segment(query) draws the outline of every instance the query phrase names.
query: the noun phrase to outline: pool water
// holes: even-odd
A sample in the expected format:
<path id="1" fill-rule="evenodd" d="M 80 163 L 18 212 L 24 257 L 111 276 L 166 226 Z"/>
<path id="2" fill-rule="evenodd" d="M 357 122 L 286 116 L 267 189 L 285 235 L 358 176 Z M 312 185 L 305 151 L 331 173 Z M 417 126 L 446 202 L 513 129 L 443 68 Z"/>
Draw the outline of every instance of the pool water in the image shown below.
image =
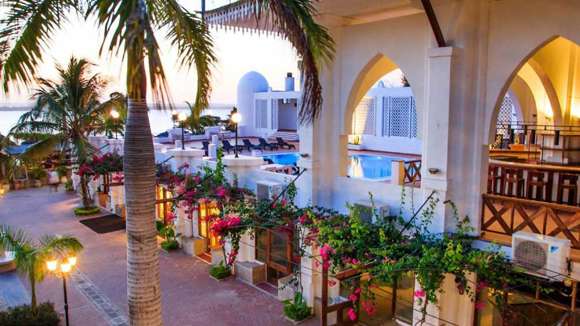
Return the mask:
<path id="1" fill-rule="evenodd" d="M 354 154 L 350 156 L 350 161 L 348 171 L 348 176 L 355 178 L 373 179 L 375 180 L 391 178 L 391 171 L 392 161 L 399 159 L 385 156 L 362 154 Z M 265 158 L 272 160 L 275 164 L 288 165 L 295 165 L 300 155 L 296 153 L 286 153 L 284 154 L 275 154 L 262 156 Z"/>

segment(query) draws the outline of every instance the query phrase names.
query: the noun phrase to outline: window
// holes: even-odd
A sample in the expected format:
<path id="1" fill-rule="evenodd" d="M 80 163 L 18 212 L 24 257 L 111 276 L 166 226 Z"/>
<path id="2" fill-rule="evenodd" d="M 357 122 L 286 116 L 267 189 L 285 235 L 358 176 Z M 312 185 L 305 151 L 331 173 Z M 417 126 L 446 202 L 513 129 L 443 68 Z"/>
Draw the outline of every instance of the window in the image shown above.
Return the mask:
<path id="1" fill-rule="evenodd" d="M 255 124 L 256 128 L 268 128 L 268 111 L 267 100 L 256 100 L 255 103 L 255 114 L 256 122 Z"/>
<path id="2" fill-rule="evenodd" d="M 417 138 L 417 115 L 415 101 L 413 97 L 407 96 L 392 97 L 383 97 L 383 121 L 382 136 L 387 137 L 402 137 Z"/>

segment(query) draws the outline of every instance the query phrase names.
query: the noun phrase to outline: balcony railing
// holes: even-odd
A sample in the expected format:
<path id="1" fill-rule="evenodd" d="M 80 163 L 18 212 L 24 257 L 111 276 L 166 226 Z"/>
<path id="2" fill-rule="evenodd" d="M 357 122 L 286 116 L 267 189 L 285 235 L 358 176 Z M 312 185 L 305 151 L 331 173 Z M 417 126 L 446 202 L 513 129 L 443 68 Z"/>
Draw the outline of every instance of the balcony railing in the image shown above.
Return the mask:
<path id="1" fill-rule="evenodd" d="M 421 180 L 421 169 L 422 161 L 420 160 L 412 160 L 410 161 L 405 161 L 404 164 L 404 183 L 407 184 L 417 185 L 420 184 Z"/>
<path id="2" fill-rule="evenodd" d="M 580 208 L 572 206 L 531 200 L 520 198 L 489 194 L 483 194 L 482 220 L 481 227 L 483 237 L 486 238 L 486 233 L 509 236 L 518 231 L 525 231 L 550 236 L 568 239 L 574 249 L 580 249 Z"/>

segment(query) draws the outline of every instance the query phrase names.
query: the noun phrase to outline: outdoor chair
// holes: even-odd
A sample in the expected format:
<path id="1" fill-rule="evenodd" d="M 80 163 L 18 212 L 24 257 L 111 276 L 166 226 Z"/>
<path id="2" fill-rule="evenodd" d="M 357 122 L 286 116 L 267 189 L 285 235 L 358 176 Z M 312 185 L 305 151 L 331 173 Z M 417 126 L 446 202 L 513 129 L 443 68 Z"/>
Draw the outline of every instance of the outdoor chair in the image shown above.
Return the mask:
<path id="1" fill-rule="evenodd" d="M 222 140 L 223 148 L 229 155 L 230 151 L 235 151 L 235 147 L 228 141 L 230 140 Z M 239 144 L 237 148 L 238 152 L 242 152 L 243 148 L 243 146 Z"/>
<path id="2" fill-rule="evenodd" d="M 260 137 L 261 138 L 258 138 L 260 145 L 259 145 L 262 149 L 266 149 L 269 148 L 270 150 L 274 150 L 278 149 L 278 145 L 274 143 L 268 143 L 265 139 Z"/>
<path id="3" fill-rule="evenodd" d="M 294 149 L 296 148 L 295 145 L 289 143 L 285 141 L 280 137 L 276 137 L 277 143 L 277 145 L 281 148 L 287 147 L 289 149 Z"/>
<path id="4" fill-rule="evenodd" d="M 205 152 L 205 156 L 209 156 L 209 142 L 207 141 L 202 141 L 202 148 Z"/>
<path id="5" fill-rule="evenodd" d="M 252 149 L 260 149 L 262 148 L 258 145 L 252 144 L 249 139 L 243 139 L 243 146 L 247 151 L 251 152 Z"/>

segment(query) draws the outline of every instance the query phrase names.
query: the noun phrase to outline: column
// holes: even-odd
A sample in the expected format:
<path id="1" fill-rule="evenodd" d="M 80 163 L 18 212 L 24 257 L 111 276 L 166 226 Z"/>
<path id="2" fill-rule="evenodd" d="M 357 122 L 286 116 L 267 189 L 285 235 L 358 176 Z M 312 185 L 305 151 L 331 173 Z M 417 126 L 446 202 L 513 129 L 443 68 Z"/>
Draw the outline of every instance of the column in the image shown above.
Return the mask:
<path id="1" fill-rule="evenodd" d="M 204 151 L 200 149 L 187 149 L 183 150 L 179 148 L 180 149 L 173 149 L 167 152 L 174 157 L 175 167 L 177 169 L 186 164 L 190 165 L 188 171 L 191 172 L 194 167 L 200 164 L 202 159 L 204 155 Z"/>
<path id="2" fill-rule="evenodd" d="M 425 90 L 426 94 L 423 130 L 422 172 L 422 190 L 424 198 L 430 195 L 432 191 L 436 191 L 441 202 L 446 200 L 449 178 L 449 130 L 450 103 L 451 93 L 452 58 L 454 52 L 452 46 L 442 48 L 432 48 L 428 50 L 427 81 Z M 444 205 L 440 204 L 435 213 L 436 218 L 431 227 L 431 231 L 437 233 L 443 232 L 446 227 L 446 215 Z"/>

